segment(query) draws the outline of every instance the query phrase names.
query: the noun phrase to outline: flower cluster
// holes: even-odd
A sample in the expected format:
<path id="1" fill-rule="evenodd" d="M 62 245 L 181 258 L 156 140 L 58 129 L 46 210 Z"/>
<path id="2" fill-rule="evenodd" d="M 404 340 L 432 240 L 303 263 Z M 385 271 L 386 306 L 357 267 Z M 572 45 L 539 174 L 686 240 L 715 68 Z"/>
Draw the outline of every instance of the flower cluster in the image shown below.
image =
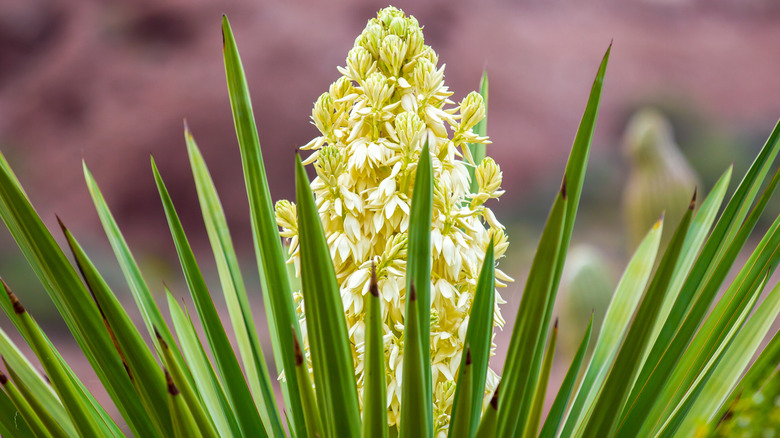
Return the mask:
<path id="1" fill-rule="evenodd" d="M 321 134 L 302 148 L 314 151 L 303 163 L 314 165 L 317 177 L 311 182 L 338 280 L 354 355 L 359 393 L 362 398 L 364 350 L 364 300 L 368 290 L 372 263 L 376 266 L 384 326 L 388 415 L 391 426 L 397 423 L 400 413 L 404 324 L 407 236 L 412 190 L 419 156 L 425 142 L 429 144 L 435 177 L 432 226 L 431 343 L 434 420 L 438 436 L 447 431 L 455 384 L 477 280 L 490 238 L 494 238 L 496 259 L 505 253 L 508 243 L 504 229 L 484 202 L 501 196 L 502 171 L 490 157 L 474 164 L 467 143 L 489 143 L 487 137 L 478 136 L 471 129 L 486 116 L 482 95 L 472 91 L 457 106 L 449 98 L 452 94 L 444 84 L 444 66 L 438 67 L 438 56 L 425 42 L 417 20 L 392 7 L 381 10 L 376 19 L 370 20 L 346 58 L 346 66 L 338 69 L 342 76 L 316 100 L 311 119 Z M 275 206 L 282 237 L 290 238 L 289 254 L 299 276 L 299 252 L 295 204 L 282 200 Z M 475 166 L 478 193 L 470 193 L 468 166 Z M 497 305 L 504 302 L 497 293 L 494 324 L 501 327 L 504 323 Z M 490 370 L 485 394 L 494 390 L 498 377 Z M 496 268 L 497 286 L 512 279 Z M 305 335 L 305 320 L 301 293 L 296 294 Z"/>

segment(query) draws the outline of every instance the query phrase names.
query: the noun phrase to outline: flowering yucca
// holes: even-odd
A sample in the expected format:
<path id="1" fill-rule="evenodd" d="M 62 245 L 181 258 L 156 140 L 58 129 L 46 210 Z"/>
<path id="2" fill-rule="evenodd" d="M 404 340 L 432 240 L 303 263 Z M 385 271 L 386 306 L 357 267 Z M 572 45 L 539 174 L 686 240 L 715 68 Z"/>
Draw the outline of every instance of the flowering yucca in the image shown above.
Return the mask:
<path id="1" fill-rule="evenodd" d="M 371 268 L 375 264 L 382 301 L 389 422 L 396 425 L 400 414 L 404 324 L 407 231 L 414 178 L 423 145 L 427 141 L 432 157 L 435 184 L 433 200 L 431 298 L 431 353 L 435 428 L 442 434 L 447 429 L 455 387 L 454 382 L 461 359 L 476 282 L 492 235 L 497 259 L 505 253 L 508 244 L 504 229 L 484 202 L 502 195 L 500 167 L 488 157 L 476 165 L 477 193 L 471 193 L 468 166 L 474 165 L 467 143 L 489 143 L 488 138 L 479 136 L 471 130 L 486 116 L 483 96 L 473 91 L 456 106 L 449 98 L 452 94 L 444 83 L 444 66 L 438 66 L 438 56 L 425 42 L 417 20 L 392 7 L 381 10 L 367 25 L 348 54 L 345 67 L 338 69 L 342 75 L 315 103 L 311 119 L 321 134 L 302 148 L 314 151 L 303 163 L 313 163 L 317 175 L 311 184 L 338 280 L 355 361 L 359 393 L 363 390 L 365 313 L 364 299 L 368 293 Z M 287 200 L 276 204 L 276 216 L 284 237 L 290 238 L 289 257 L 300 276 L 296 208 Z M 502 327 L 504 322 L 497 305 L 504 302 L 497 293 L 494 324 Z M 498 380 L 492 369 L 487 380 L 486 394 L 494 390 Z M 294 294 L 304 320 L 305 316 L 301 291 Z M 497 268 L 496 277 L 502 281 L 513 280 Z"/>
<path id="2" fill-rule="evenodd" d="M 0 306 L 40 361 L 47 380 L 0 329 L 0 351 L 7 373 L 0 373 L 0 434 L 4 437 L 124 437 L 216 437 L 431 438 L 438 436 L 481 438 L 520 436 L 602 438 L 693 436 L 730 412 L 740 418 L 747 411 L 734 402 L 740 394 L 777 394 L 775 373 L 780 356 L 780 338 L 777 334 L 751 367 L 749 363 L 780 312 L 780 284 L 758 301 L 780 260 L 780 216 L 775 219 L 721 298 L 715 297 L 780 182 L 780 170 L 765 184 L 780 149 L 780 123 L 717 218 L 732 174 L 729 168 L 699 206 L 691 201 L 663 254 L 658 250 L 664 224 L 658 220 L 635 251 L 615 291 L 597 337 L 591 319 L 544 422 L 543 412 L 557 339 L 557 324 L 552 327 L 553 308 L 577 214 L 610 49 L 600 64 L 566 168 L 531 265 L 502 370 L 501 385 L 484 409 L 484 391 L 493 387 L 497 376 L 488 372 L 494 326 L 503 322 L 497 311 L 496 279 L 510 279 L 494 266 L 507 247 L 506 234 L 483 203 L 500 195 L 501 169 L 483 155 L 484 125 L 472 130 L 486 112 L 480 95 L 472 93 L 457 107 L 451 105 L 434 52 L 424 45 L 419 24 L 391 7 L 371 21 L 351 52 L 342 78 L 316 103 L 313 120 L 323 135 L 308 143 L 318 177 L 311 182 L 298 155 L 295 164 L 296 205 L 283 201 L 274 212 L 246 80 L 231 27 L 223 16 L 223 46 L 227 83 L 242 160 L 263 298 L 284 407 L 280 410 L 219 196 L 191 132 L 184 130 L 188 154 L 235 341 L 233 346 L 159 171 L 153 163 L 154 176 L 195 312 L 187 312 L 169 292 L 165 319 L 91 173 L 85 168 L 85 178 L 102 224 L 144 323 L 137 326 L 71 232 L 60 222 L 73 259 L 67 257 L 35 211 L 9 165 L 0 153 L 0 217 L 35 271 L 122 417 L 118 422 L 91 395 L 21 303 L 27 299 L 1 281 Z M 288 259 L 300 270 L 302 291 L 295 295 L 288 272 Z M 285 257 L 277 225 L 290 240 L 291 257 Z M 593 333 L 596 342 L 590 360 L 583 360 Z M 750 413 L 777 407 L 764 403 Z"/>

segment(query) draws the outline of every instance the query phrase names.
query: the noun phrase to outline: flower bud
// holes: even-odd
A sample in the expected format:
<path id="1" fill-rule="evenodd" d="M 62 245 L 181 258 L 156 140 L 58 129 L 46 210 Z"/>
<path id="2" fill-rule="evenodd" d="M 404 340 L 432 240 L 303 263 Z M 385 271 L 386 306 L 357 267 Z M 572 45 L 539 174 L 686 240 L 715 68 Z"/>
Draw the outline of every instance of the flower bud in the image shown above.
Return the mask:
<path id="1" fill-rule="evenodd" d="M 475 172 L 479 190 L 482 193 L 493 195 L 499 192 L 503 195 L 503 191 L 497 190 L 500 188 L 502 180 L 502 173 L 498 164 L 491 157 L 485 157 L 477 167 Z"/>
<path id="2" fill-rule="evenodd" d="M 411 18 L 407 27 L 407 37 L 406 35 L 408 49 L 407 52 L 407 57 L 411 58 L 419 54 L 423 50 L 424 44 L 424 38 L 422 30 L 417 22 L 415 18 Z"/>
<path id="3" fill-rule="evenodd" d="M 460 106 L 461 121 L 459 127 L 459 131 L 466 131 L 470 130 L 486 117 L 483 97 L 477 92 L 471 92 L 461 101 Z"/>
<path id="4" fill-rule="evenodd" d="M 318 176 L 328 185 L 332 187 L 337 185 L 337 180 L 339 175 L 344 172 L 344 164 L 341 153 L 338 147 L 331 145 L 325 145 L 319 152 L 319 156 L 315 164 L 315 169 Z"/>
<path id="5" fill-rule="evenodd" d="M 380 56 L 381 62 L 389 76 L 394 77 L 398 76 L 399 71 L 404 63 L 407 48 L 405 42 L 399 37 L 395 35 L 388 35 L 383 41 L 383 43 L 380 49 Z"/>
<path id="6" fill-rule="evenodd" d="M 322 134 L 327 136 L 332 130 L 334 121 L 333 118 L 335 110 L 333 99 L 330 94 L 327 92 L 320 95 L 316 102 L 312 111 L 312 119 L 315 125 Z"/>
<path id="7" fill-rule="evenodd" d="M 374 59 L 371 53 L 366 49 L 360 46 L 356 46 L 349 51 L 346 62 L 347 62 L 347 68 L 352 80 L 359 82 L 361 82 L 374 70 Z"/>
<path id="8" fill-rule="evenodd" d="M 275 205 L 275 215 L 278 226 L 287 230 L 297 230 L 297 212 L 296 205 L 287 200 L 280 200 Z"/>
<path id="9" fill-rule="evenodd" d="M 329 86 L 329 92 L 334 101 L 342 99 L 349 95 L 354 93 L 354 88 L 350 80 L 343 76 Z"/>
<path id="10" fill-rule="evenodd" d="M 388 27 L 388 31 L 390 35 L 394 35 L 404 39 L 407 37 L 408 26 L 409 24 L 409 20 L 405 18 L 399 17 L 393 17 Z"/>
<path id="11" fill-rule="evenodd" d="M 369 105 L 375 109 L 381 109 L 392 94 L 393 86 L 387 83 L 387 79 L 383 74 L 376 72 L 370 75 L 365 81 L 363 85 L 363 91 L 368 99 Z"/>
<path id="12" fill-rule="evenodd" d="M 406 146 L 408 150 L 415 150 L 423 136 L 425 131 L 425 124 L 415 112 L 405 112 L 398 115 L 395 122 L 395 128 L 401 145 Z"/>
<path id="13" fill-rule="evenodd" d="M 386 33 L 382 25 L 373 21 L 368 23 L 365 29 L 359 38 L 359 44 L 369 52 L 374 58 L 378 58 L 380 46 L 386 34 Z"/>

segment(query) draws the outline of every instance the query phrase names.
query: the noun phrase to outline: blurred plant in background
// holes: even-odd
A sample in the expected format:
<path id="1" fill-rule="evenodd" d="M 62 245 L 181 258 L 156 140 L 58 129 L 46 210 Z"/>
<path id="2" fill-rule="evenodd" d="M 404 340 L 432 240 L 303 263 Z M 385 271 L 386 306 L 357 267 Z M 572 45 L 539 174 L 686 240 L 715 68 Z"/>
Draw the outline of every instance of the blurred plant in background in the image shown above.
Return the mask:
<path id="1" fill-rule="evenodd" d="M 624 223 L 627 230 L 630 249 L 636 248 L 647 230 L 663 212 L 671 223 L 676 223 L 684 215 L 686 203 L 695 187 L 702 186 L 697 175 L 680 151 L 674 137 L 671 124 L 660 111 L 650 108 L 644 108 L 633 115 L 626 128 L 623 145 L 624 151 L 629 160 L 631 170 L 623 194 Z M 662 241 L 663 249 L 671 238 L 671 232 L 666 232 Z"/>
<path id="2" fill-rule="evenodd" d="M 564 272 L 562 303 L 560 312 L 562 320 L 572 327 L 586 327 L 590 319 L 593 319 L 593 333 L 600 333 L 603 320 L 615 289 L 615 275 L 609 261 L 598 247 L 581 243 L 570 250 Z M 567 351 L 574 355 L 581 338 L 572 330 L 568 330 L 562 338 L 563 344 Z M 588 348 L 588 353 L 592 352 L 593 344 Z"/>

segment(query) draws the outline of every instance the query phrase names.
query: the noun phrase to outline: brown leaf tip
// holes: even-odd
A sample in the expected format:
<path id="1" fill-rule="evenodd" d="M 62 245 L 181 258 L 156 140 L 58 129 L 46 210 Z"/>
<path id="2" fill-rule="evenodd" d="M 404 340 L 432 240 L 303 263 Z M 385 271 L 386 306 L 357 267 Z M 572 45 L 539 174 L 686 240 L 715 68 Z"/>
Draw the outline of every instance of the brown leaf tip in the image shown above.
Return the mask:
<path id="1" fill-rule="evenodd" d="M 67 229 L 63 222 L 59 216 L 60 215 L 55 214 L 55 217 L 63 233 L 63 234 L 67 234 Z"/>
<path id="2" fill-rule="evenodd" d="M 472 360 L 470 350 L 470 348 L 467 344 L 465 354 L 466 354 L 465 359 L 465 365 L 468 366 L 472 364 Z"/>
<path id="3" fill-rule="evenodd" d="M 0 385 L 6 386 L 4 385 L 6 385 L 8 381 L 8 377 L 1 371 L 0 372 Z"/>
<path id="4" fill-rule="evenodd" d="M 691 210 L 695 209 L 696 203 L 697 198 L 698 186 L 696 186 L 690 203 L 689 208 Z"/>
<path id="5" fill-rule="evenodd" d="M 376 269 L 374 264 L 372 261 L 370 283 L 369 292 L 375 297 L 379 297 L 378 284 L 377 276 L 376 273 Z"/>
<path id="6" fill-rule="evenodd" d="M 168 349 L 168 346 L 156 326 L 152 328 L 154 328 L 154 332 L 157 339 L 163 349 Z"/>
<path id="7" fill-rule="evenodd" d="M 562 199 L 565 200 L 567 199 L 567 182 L 565 174 L 562 182 L 560 191 Z"/>
<path id="8" fill-rule="evenodd" d="M 294 354 L 296 367 L 301 366 L 304 360 L 303 354 L 297 334 L 293 328 L 292 335 L 293 333 Z"/>
<path id="9" fill-rule="evenodd" d="M 0 278 L 0 281 L 5 289 L 8 296 L 12 304 L 14 312 L 17 314 L 22 314 L 26 312 L 25 309 L 4 279 Z"/>
<path id="10" fill-rule="evenodd" d="M 411 283 L 410 284 L 409 297 L 410 301 L 414 301 L 413 302 L 417 300 L 417 296 L 415 287 L 413 282 Z"/>
<path id="11" fill-rule="evenodd" d="M 165 373 L 167 388 L 169 394 L 173 396 L 177 396 L 180 392 L 174 382 L 172 378 L 172 377 L 167 369 L 164 370 Z"/>
<path id="12" fill-rule="evenodd" d="M 490 406 L 495 410 L 499 409 L 498 408 L 498 403 L 499 391 L 501 382 L 497 385 L 490 402 Z"/>
<path id="13" fill-rule="evenodd" d="M 554 324 L 554 329 L 556 329 L 557 331 L 559 324 L 559 319 L 557 316 Z"/>

